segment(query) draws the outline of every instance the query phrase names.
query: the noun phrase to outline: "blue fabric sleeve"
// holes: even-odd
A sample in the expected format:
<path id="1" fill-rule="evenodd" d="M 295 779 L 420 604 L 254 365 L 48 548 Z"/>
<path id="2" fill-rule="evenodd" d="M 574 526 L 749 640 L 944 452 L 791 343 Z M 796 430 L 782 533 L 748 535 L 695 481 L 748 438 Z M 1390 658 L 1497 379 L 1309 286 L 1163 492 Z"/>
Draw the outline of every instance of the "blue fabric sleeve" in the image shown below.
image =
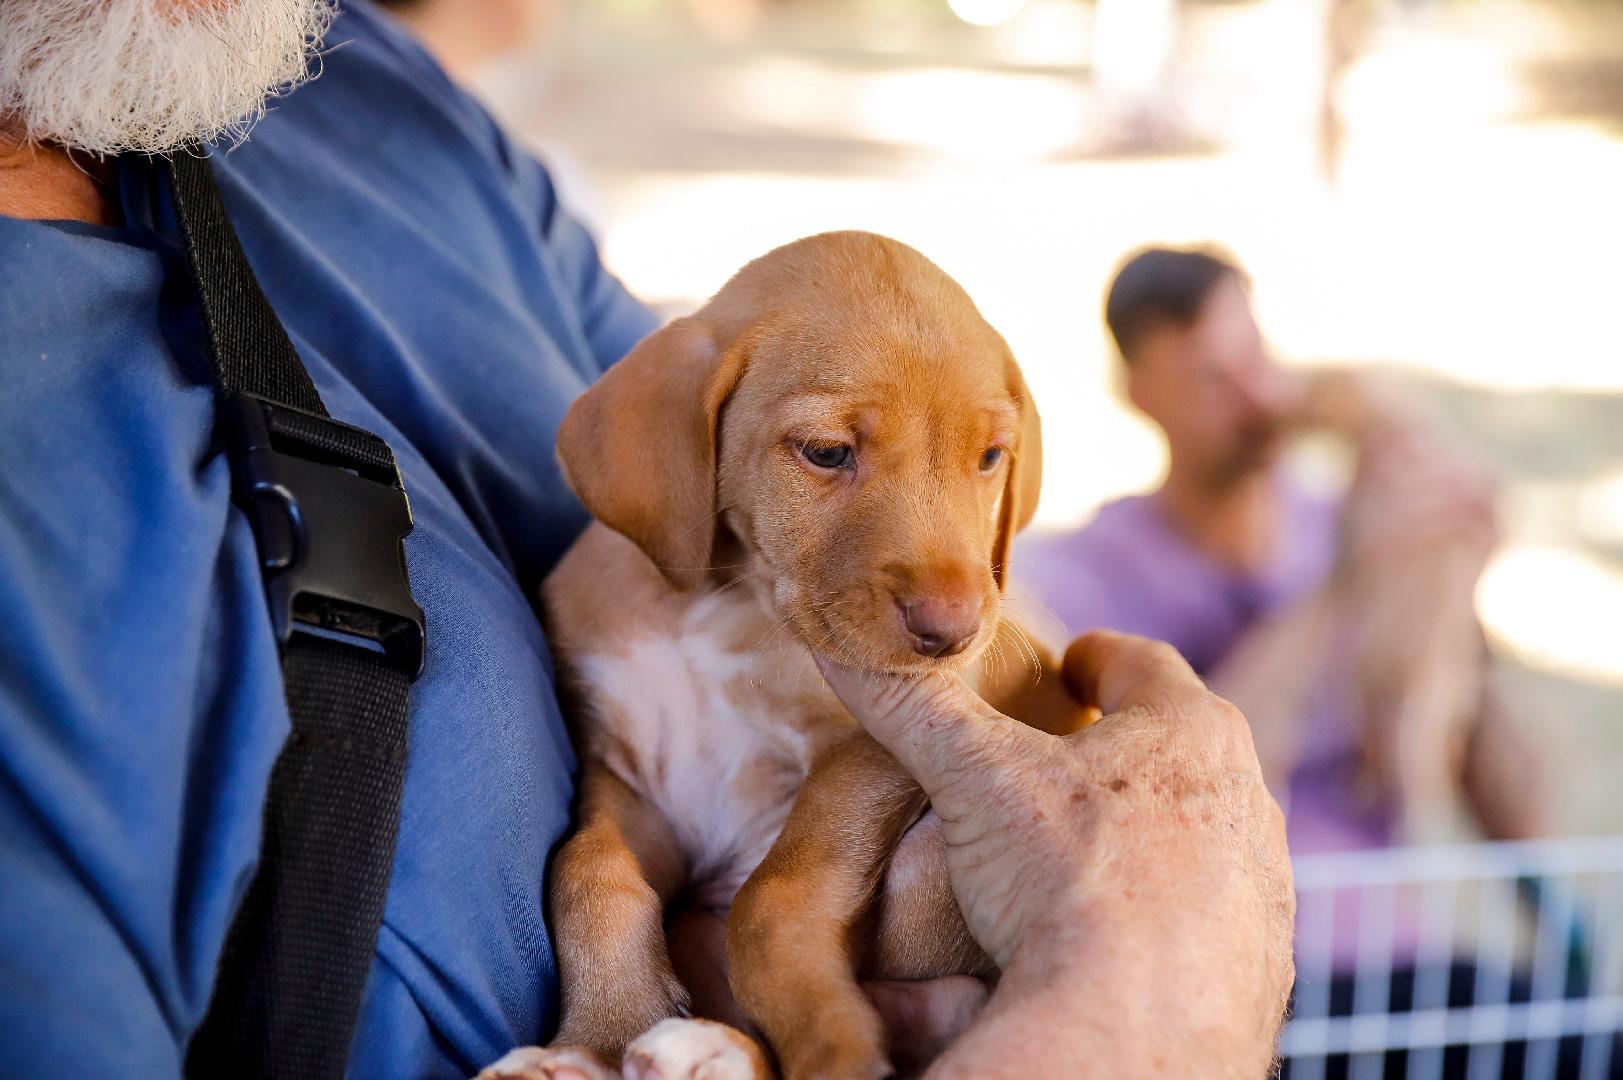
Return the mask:
<path id="1" fill-rule="evenodd" d="M 582 335 L 596 366 L 587 377 L 598 376 L 659 325 L 659 317 L 636 297 L 604 266 L 595 239 L 563 202 L 545 165 L 501 127 L 473 97 L 450 81 L 442 69 L 413 41 L 408 44 L 396 41 L 397 61 L 404 67 L 421 68 L 420 77 L 444 98 L 454 100 L 464 115 L 465 129 L 479 132 L 489 140 L 488 148 L 505 167 L 517 205 L 532 207 L 539 249 L 547 266 L 549 284 L 569 296 L 572 328 Z M 388 15 L 373 16 L 386 22 Z"/>
<path id="2" fill-rule="evenodd" d="M 177 1074 L 184 1040 L 206 1007 L 213 965 L 259 843 L 260 815 L 271 761 L 288 728 L 248 529 L 228 512 L 226 463 L 210 454 L 212 392 L 186 383 L 166 356 L 145 286 L 156 278 L 152 252 L 137 245 L 61 234 L 27 223 L 0 221 L 0 324 L 9 347 L 0 350 L 0 467 L 0 1076 L 154 1077 Z M 69 262 L 64 254 L 86 244 L 98 257 Z"/>
<path id="3" fill-rule="evenodd" d="M 559 272 L 575 298 L 583 332 L 601 373 L 625 355 L 640 340 L 658 326 L 658 317 L 603 266 L 596 244 L 588 231 L 562 204 L 552 190 L 551 178 L 535 159 L 525 155 L 522 170 L 536 174 L 549 191 L 542 203 L 542 225 L 545 247 L 559 259 Z"/>

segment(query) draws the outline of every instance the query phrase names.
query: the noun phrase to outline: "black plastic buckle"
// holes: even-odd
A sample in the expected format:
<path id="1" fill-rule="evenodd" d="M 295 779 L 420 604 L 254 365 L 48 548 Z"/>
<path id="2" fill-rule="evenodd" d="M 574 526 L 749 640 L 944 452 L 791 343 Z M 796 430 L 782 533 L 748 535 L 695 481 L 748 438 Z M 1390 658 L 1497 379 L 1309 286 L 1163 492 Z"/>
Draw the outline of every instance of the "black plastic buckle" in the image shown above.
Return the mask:
<path id="1" fill-rule="evenodd" d="M 232 470 L 234 500 L 248 516 L 254 529 L 273 626 L 279 644 L 285 646 L 298 623 L 379 643 L 392 663 L 414 680 L 422 669 L 425 634 L 424 614 L 411 595 L 402 540 L 414 527 L 409 502 L 391 452 L 383 439 L 362 429 L 239 391 L 220 401 L 220 417 Z"/>

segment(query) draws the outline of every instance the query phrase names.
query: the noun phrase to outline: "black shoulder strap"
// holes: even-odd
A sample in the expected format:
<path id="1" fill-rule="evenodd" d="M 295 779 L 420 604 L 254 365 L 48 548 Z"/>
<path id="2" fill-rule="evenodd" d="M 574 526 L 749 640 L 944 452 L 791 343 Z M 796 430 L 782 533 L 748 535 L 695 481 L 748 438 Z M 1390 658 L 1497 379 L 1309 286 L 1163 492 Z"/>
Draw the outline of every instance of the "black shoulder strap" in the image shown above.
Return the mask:
<path id="1" fill-rule="evenodd" d="M 260 288 L 227 215 L 208 159 L 181 152 L 167 162 L 173 203 L 192 272 L 221 394 L 246 391 L 281 405 L 326 417 L 327 412 L 284 328 Z"/>
<path id="2" fill-rule="evenodd" d="M 337 1078 L 343 1075 L 382 917 L 395 846 L 406 759 L 408 690 L 423 661 L 423 615 L 411 597 L 402 543 L 413 522 L 391 450 L 377 435 L 331 419 L 286 333 L 255 278 L 225 211 L 208 160 L 182 152 L 166 161 L 176 212 L 198 295 L 217 381 L 220 431 L 231 461 L 234 499 L 253 523 L 273 626 L 279 640 L 291 730 L 270 777 L 259 866 L 227 937 L 207 1015 L 189 1046 L 185 1072 L 193 1080 L 245 1077 Z"/>

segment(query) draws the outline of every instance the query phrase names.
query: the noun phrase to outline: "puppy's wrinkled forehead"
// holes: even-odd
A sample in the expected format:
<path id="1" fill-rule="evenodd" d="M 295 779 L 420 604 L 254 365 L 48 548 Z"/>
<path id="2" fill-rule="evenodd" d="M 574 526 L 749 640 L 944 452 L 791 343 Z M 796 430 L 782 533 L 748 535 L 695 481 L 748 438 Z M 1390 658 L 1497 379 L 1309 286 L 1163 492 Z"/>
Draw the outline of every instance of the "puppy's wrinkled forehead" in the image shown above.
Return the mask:
<path id="1" fill-rule="evenodd" d="M 799 334 L 769 332 L 755 343 L 739 389 L 739 397 L 770 409 L 785 421 L 821 419 L 853 427 L 870 426 L 881 416 L 897 418 L 996 412 L 1010 426 L 1017 421 L 1018 408 L 1011 392 L 1001 351 L 993 344 L 964 337 L 949 341 L 875 326 L 858 340 L 851 335 L 827 335 L 812 326 Z"/>
<path id="2" fill-rule="evenodd" d="M 789 247 L 741 272 L 707 308 L 744 341 L 751 360 L 742 379 L 754 398 L 801 399 L 808 408 L 821 402 L 849 407 L 862 402 L 925 406 L 931 398 L 945 405 L 996 403 L 1011 410 L 1010 351 L 959 285 L 918 252 L 882 237 L 852 234 Z"/>

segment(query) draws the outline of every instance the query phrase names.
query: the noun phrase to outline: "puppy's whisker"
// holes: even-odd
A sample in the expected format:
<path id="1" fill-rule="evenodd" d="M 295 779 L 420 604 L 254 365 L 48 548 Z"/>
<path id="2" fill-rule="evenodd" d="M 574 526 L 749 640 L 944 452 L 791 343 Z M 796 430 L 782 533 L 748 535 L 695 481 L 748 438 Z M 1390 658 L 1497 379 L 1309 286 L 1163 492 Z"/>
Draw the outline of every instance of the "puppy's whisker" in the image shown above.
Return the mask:
<path id="1" fill-rule="evenodd" d="M 758 652 L 764 649 L 774 636 L 780 631 L 788 627 L 790 623 L 790 614 L 778 615 L 757 643 L 754 651 Z"/>
<path id="2" fill-rule="evenodd" d="M 998 646 L 998 653 L 1006 664 L 1010 663 L 1010 650 L 1014 650 L 1014 657 L 1021 667 L 1026 666 L 1026 653 L 1019 648 L 1019 643 L 1010 638 L 1010 646 L 1005 648 L 1003 636 L 1008 628 L 1008 623 L 999 621 L 998 629 L 993 632 L 992 639 Z"/>
<path id="3" fill-rule="evenodd" d="M 1018 624 L 1010 622 L 1010 625 L 1014 631 L 1018 640 L 1023 646 L 1029 658 L 1033 671 L 1033 682 L 1040 682 L 1043 675 L 1043 669 L 1039 652 L 1035 644 L 1024 630 Z"/>
<path id="4" fill-rule="evenodd" d="M 1001 675 L 1005 665 L 1006 660 L 999 637 L 999 632 L 994 632 L 993 637 L 989 643 L 987 652 L 988 660 L 987 666 L 989 674 L 994 676 Z"/>
<path id="5" fill-rule="evenodd" d="M 843 635 L 840 644 L 841 652 L 849 649 L 851 640 L 855 633 L 855 629 L 854 625 L 848 623 L 843 629 Z"/>
<path id="6" fill-rule="evenodd" d="M 1052 622 L 1052 626 L 1063 631 L 1065 626 L 1065 620 L 1050 606 L 1037 602 L 1034 598 L 1024 597 L 1022 599 L 1030 602 L 1045 616 Z"/>
<path id="7" fill-rule="evenodd" d="M 760 654 L 772 645 L 777 635 L 791 625 L 791 616 L 786 614 L 777 617 L 757 641 L 750 651 L 754 654 Z M 825 625 L 829 625 L 827 613 L 854 602 L 849 598 L 835 598 L 831 600 L 814 603 L 808 606 L 806 610 L 813 614 L 822 615 Z M 758 691 L 763 689 L 759 674 L 759 667 L 749 675 L 749 684 Z M 826 650 L 832 635 L 832 630 L 826 632 L 815 647 Z M 801 674 L 797 672 L 795 688 L 800 689 Z"/>
<path id="8" fill-rule="evenodd" d="M 713 596 L 724 592 L 747 580 L 755 574 L 747 571 L 745 573 L 738 576 L 718 587 L 714 591 Z"/>
<path id="9" fill-rule="evenodd" d="M 782 629 L 788 626 L 789 621 L 788 616 L 780 616 L 774 620 L 754 646 L 751 653 L 759 653 L 765 650 L 772 638 Z"/>
<path id="10" fill-rule="evenodd" d="M 998 628 L 999 635 L 1007 630 L 1014 645 L 1018 651 L 1023 666 L 1031 669 L 1034 683 L 1040 682 L 1042 675 L 1042 667 L 1039 654 L 1028 636 L 1015 622 L 1006 619 L 1000 621 Z"/>

